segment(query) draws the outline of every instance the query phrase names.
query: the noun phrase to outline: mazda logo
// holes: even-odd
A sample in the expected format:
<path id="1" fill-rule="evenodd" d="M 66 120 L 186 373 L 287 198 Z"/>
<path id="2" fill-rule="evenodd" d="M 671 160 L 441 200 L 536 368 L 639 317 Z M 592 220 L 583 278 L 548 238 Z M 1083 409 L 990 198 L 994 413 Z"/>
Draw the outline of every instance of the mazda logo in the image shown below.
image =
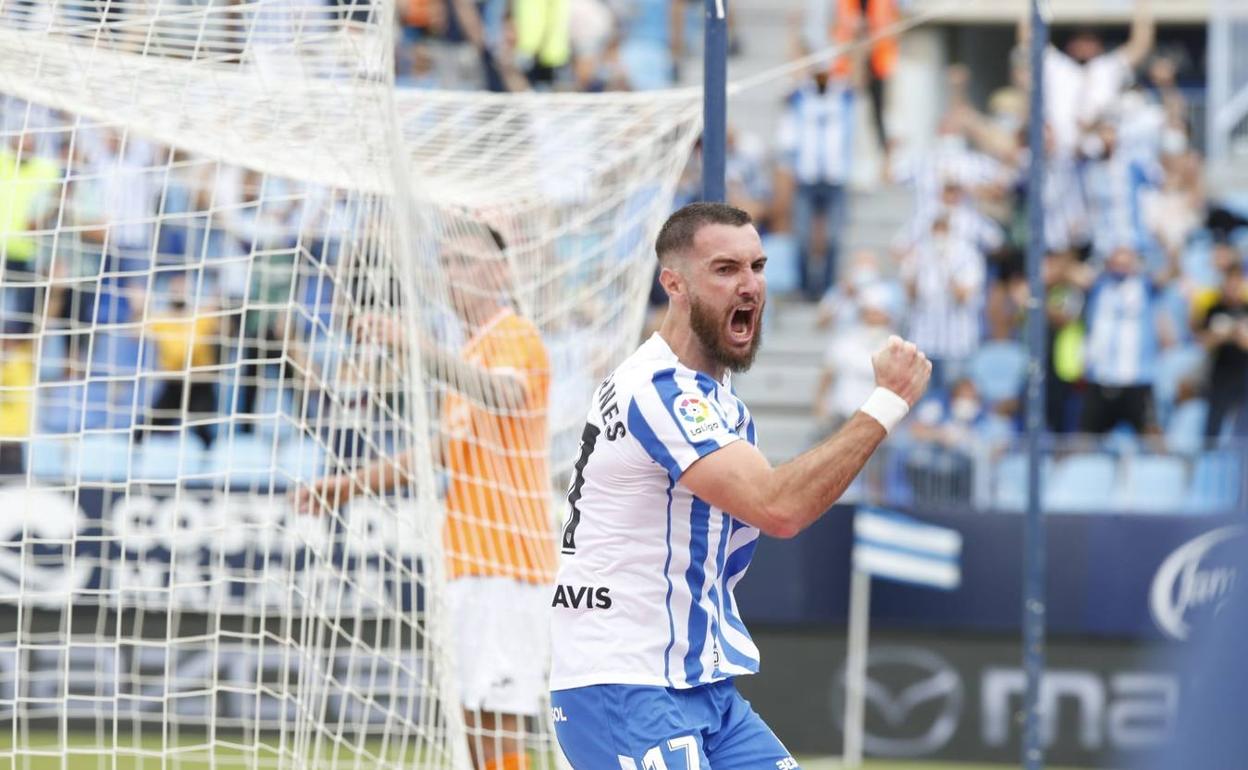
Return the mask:
<path id="1" fill-rule="evenodd" d="M 907 646 L 880 646 L 869 651 L 864 695 L 865 726 L 864 747 L 867 753 L 879 756 L 917 757 L 937 752 L 947 744 L 957 729 L 963 709 L 964 691 L 959 674 L 944 658 L 927 649 Z M 837 727 L 842 728 L 845 702 L 845 673 L 843 668 L 832 686 L 832 714 Z"/>

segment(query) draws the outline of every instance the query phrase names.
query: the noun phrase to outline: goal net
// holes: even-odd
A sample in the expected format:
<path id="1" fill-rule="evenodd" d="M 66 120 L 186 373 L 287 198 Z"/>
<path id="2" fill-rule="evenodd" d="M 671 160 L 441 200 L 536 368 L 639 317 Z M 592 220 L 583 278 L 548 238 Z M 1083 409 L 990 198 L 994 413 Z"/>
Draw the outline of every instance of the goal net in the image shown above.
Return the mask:
<path id="1" fill-rule="evenodd" d="M 409 91 L 394 88 L 393 8 L 384 2 L 155 0 L 0 2 L 0 676 L 0 761 L 15 767 L 117 767 L 117 761 L 178 767 L 365 767 L 470 768 L 476 759 L 519 745 L 537 768 L 553 761 L 545 711 L 532 708 L 532 686 L 486 676 L 544 657 L 542 611 L 553 564 L 561 505 L 592 387 L 637 341 L 653 269 L 652 245 L 700 123 L 696 92 L 600 96 Z"/>

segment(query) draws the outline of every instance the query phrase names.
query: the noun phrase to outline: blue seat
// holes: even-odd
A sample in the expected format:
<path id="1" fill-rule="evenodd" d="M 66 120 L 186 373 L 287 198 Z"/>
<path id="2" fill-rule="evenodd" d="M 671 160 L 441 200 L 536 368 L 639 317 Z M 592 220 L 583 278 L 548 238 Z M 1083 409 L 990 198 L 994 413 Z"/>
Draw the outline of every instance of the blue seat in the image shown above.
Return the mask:
<path id="1" fill-rule="evenodd" d="M 39 353 L 38 365 L 40 382 L 45 383 L 60 380 L 68 365 L 68 344 L 65 336 L 57 334 L 45 333 L 42 338 L 42 346 Z"/>
<path id="2" fill-rule="evenodd" d="M 33 476 L 40 479 L 60 480 L 72 477 L 76 471 L 78 442 L 77 437 L 57 437 L 39 436 L 31 439 L 26 448 L 26 459 L 27 467 Z"/>
<path id="3" fill-rule="evenodd" d="M 1188 482 L 1187 477 L 1187 465 L 1183 458 L 1172 455 L 1138 455 L 1128 460 L 1117 502 L 1121 509 L 1128 511 L 1151 512 L 1181 512 L 1186 504 Z"/>
<path id="4" fill-rule="evenodd" d="M 283 480 L 289 485 L 306 482 L 320 477 L 325 471 L 324 452 L 314 440 L 305 436 L 294 436 L 279 443 L 279 466 Z"/>
<path id="5" fill-rule="evenodd" d="M 1070 455 L 1056 462 L 1054 469 L 1047 485 L 1047 509 L 1054 511 L 1068 511 L 1098 513 L 1111 511 L 1115 508 L 1116 466 L 1114 458 L 1104 453 L 1084 453 Z"/>
<path id="6" fill-rule="evenodd" d="M 1005 512 L 1021 512 L 1027 508 L 1028 459 L 1026 454 L 1020 452 L 1004 456 L 996 463 L 992 497 L 994 509 Z M 1052 477 L 1053 465 L 1052 457 L 1044 456 L 1041 465 L 1041 497 L 1042 505 L 1048 506 L 1049 490 L 1049 481 Z"/>
<path id="7" fill-rule="evenodd" d="M 261 379 L 254 406 L 255 412 L 246 419 L 255 426 L 256 434 L 267 440 L 277 436 L 281 438 L 289 436 L 295 429 L 295 425 L 301 417 L 298 412 L 294 395 L 290 388 L 280 386 L 276 377 L 266 377 Z"/>
<path id="8" fill-rule="evenodd" d="M 273 477 L 276 466 L 273 439 L 264 439 L 254 434 L 236 433 L 232 436 L 225 434 L 215 441 L 205 463 L 205 471 L 213 481 L 239 487 L 249 487 L 267 482 Z"/>
<path id="9" fill-rule="evenodd" d="M 972 358 L 969 367 L 969 373 L 981 396 L 990 403 L 1015 398 L 1020 395 L 1025 384 L 1028 364 L 1026 351 L 1022 344 L 1011 340 L 995 340 L 984 343 Z"/>
<path id="10" fill-rule="evenodd" d="M 1141 448 L 1141 443 L 1139 437 L 1129 425 L 1120 424 L 1102 437 L 1101 444 L 1101 449 L 1117 456 L 1128 456 L 1138 454 Z"/>
<path id="11" fill-rule="evenodd" d="M 198 437 L 192 434 L 184 437 L 176 436 L 150 436 L 137 450 L 134 477 L 144 481 L 173 481 L 191 474 L 201 473 L 204 469 L 205 457 L 203 446 Z"/>
<path id="12" fill-rule="evenodd" d="M 37 420 L 41 433 L 59 434 L 80 432 L 83 426 L 86 387 L 80 382 L 48 382 L 40 385 L 37 397 Z"/>
<path id="13" fill-rule="evenodd" d="M 128 431 L 123 433 L 112 432 L 106 433 L 88 433 L 83 435 L 79 446 L 77 471 L 79 479 L 91 481 L 123 481 L 129 478 L 132 470 L 132 460 L 130 435 Z"/>
<path id="14" fill-rule="evenodd" d="M 1187 507 L 1191 513 L 1229 512 L 1241 510 L 1242 474 L 1242 459 L 1237 453 L 1226 451 L 1213 451 L 1200 454 L 1195 460 L 1191 479 L 1187 494 Z"/>
<path id="15" fill-rule="evenodd" d="M 91 347 L 85 408 L 85 424 L 88 428 L 111 430 L 128 428 L 135 423 L 135 412 L 146 408 L 152 389 L 145 378 L 140 376 L 145 367 L 145 362 L 150 356 L 138 336 L 123 332 L 101 332 L 95 334 Z"/>
<path id="16" fill-rule="evenodd" d="M 1167 449 L 1172 452 L 1191 455 L 1201 451 L 1205 443 L 1204 431 L 1208 410 L 1208 403 L 1202 399 L 1190 399 L 1178 405 L 1170 416 L 1165 425 L 1164 439 Z"/>

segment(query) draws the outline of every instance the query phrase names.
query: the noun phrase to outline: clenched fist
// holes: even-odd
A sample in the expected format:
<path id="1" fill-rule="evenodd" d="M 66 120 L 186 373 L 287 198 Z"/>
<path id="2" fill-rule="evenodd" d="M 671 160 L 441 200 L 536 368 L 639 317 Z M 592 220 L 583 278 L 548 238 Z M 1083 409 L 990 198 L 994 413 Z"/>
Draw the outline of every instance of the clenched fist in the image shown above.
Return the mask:
<path id="1" fill-rule="evenodd" d="M 913 407 L 926 391 L 933 365 L 914 344 L 894 335 L 889 337 L 884 347 L 871 358 L 877 385 L 895 393 Z"/>

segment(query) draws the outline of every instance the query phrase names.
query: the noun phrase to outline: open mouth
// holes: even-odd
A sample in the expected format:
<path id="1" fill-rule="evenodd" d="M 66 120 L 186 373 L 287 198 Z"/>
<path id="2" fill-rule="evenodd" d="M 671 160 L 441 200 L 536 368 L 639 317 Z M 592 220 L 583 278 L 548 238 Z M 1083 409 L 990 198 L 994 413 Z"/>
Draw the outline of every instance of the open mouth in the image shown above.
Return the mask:
<path id="1" fill-rule="evenodd" d="M 758 310 L 753 306 L 740 306 L 732 312 L 729 322 L 729 330 L 732 341 L 741 344 L 747 343 L 754 337 L 755 321 Z"/>

